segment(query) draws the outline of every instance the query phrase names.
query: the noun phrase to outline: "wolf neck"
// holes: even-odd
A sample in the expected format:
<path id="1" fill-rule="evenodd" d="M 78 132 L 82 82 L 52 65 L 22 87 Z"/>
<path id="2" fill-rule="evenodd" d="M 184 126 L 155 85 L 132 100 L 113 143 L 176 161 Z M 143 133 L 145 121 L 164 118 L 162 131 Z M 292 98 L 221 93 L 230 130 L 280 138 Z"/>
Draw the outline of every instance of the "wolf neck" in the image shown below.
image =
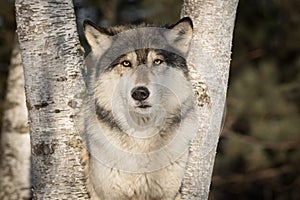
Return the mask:
<path id="1" fill-rule="evenodd" d="M 152 151 L 161 148 L 167 144 L 173 139 L 180 124 L 182 116 L 182 112 L 179 112 L 179 114 L 173 114 L 166 117 L 161 125 L 157 122 L 152 121 L 150 116 L 137 116 L 136 113 L 131 113 L 133 118 L 136 117 L 140 120 L 140 124 L 144 123 L 146 131 L 143 132 L 141 124 L 139 129 L 132 129 L 124 130 L 123 126 L 120 124 L 121 122 L 116 120 L 113 115 L 113 113 L 98 105 L 96 105 L 96 113 L 100 128 L 107 131 L 103 131 L 106 136 L 114 145 L 118 146 L 122 149 L 131 151 L 132 152 L 144 153 Z"/>

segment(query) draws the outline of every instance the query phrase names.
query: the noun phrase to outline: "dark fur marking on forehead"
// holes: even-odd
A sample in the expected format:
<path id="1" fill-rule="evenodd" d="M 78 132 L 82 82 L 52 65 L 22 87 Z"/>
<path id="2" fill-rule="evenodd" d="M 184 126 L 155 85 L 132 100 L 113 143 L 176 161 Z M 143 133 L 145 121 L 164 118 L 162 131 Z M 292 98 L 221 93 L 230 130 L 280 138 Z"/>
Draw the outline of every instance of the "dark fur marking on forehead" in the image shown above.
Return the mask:
<path id="1" fill-rule="evenodd" d="M 179 54 L 172 52 L 160 49 L 151 49 L 145 48 L 147 49 L 141 49 L 135 50 L 135 52 L 137 56 L 138 66 L 141 65 L 146 64 L 147 62 L 147 58 L 150 51 L 154 51 L 159 55 L 163 57 L 168 66 L 179 69 L 179 70 L 183 71 L 184 74 L 187 78 L 188 76 L 188 70 L 185 58 Z M 110 63 L 109 68 L 108 66 L 105 70 L 105 72 L 111 71 L 120 61 L 126 54 L 124 54 L 114 59 L 114 61 Z"/>
<path id="2" fill-rule="evenodd" d="M 141 49 L 135 50 L 136 56 L 137 54 L 137 59 L 138 65 L 142 65 L 147 63 L 147 59 L 149 51 L 149 49 L 147 48 L 145 49 Z"/>

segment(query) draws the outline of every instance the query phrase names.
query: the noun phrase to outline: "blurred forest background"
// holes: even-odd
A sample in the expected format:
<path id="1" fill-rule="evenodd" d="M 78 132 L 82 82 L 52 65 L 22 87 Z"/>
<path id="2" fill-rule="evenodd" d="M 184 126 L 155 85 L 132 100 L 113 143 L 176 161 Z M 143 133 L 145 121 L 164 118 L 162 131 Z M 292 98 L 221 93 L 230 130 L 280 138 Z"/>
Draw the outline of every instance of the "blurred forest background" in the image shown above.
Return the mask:
<path id="1" fill-rule="evenodd" d="M 300 0 L 240 0 L 238 9 L 234 34 L 233 49 L 227 104 L 227 111 L 225 123 L 220 139 L 213 176 L 210 196 L 210 200 L 236 199 L 243 200 L 263 199 L 290 200 L 300 199 L 300 79 Z M 134 23 L 142 21 L 155 22 L 160 24 L 176 22 L 180 15 L 182 0 L 74 0 L 79 32 L 82 38 L 82 22 L 86 17 L 102 26 L 107 26 L 124 23 Z M 14 39 L 15 24 L 14 13 L 14 0 L 0 0 L 0 112 L 2 113 L 9 62 Z"/>

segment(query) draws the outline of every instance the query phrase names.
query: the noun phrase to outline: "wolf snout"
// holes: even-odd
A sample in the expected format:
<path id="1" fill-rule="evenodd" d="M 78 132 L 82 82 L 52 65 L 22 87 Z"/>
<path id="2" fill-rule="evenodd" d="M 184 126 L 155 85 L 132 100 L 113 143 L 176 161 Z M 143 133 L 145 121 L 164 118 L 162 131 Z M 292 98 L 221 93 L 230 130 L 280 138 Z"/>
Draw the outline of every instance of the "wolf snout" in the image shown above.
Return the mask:
<path id="1" fill-rule="evenodd" d="M 142 101 L 146 100 L 149 96 L 150 95 L 150 91 L 148 90 L 149 89 L 143 86 L 139 86 L 132 89 L 134 90 L 131 91 L 131 95 L 133 99 L 138 101 Z"/>

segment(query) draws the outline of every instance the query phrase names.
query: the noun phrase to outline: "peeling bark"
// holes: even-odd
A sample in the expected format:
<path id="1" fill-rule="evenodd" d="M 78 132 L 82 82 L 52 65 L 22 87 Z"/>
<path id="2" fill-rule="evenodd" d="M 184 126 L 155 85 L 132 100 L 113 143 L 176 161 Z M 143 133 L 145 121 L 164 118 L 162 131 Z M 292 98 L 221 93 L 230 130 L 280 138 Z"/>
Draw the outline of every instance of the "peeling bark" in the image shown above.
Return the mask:
<path id="1" fill-rule="evenodd" d="M 208 199 L 210 185 L 216 151 L 221 127 L 224 108 L 226 100 L 226 96 L 230 62 L 232 40 L 236 10 L 238 4 L 238 0 L 185 0 L 183 5 L 182 16 L 188 16 L 192 18 L 194 25 L 194 36 L 190 51 L 188 58 L 188 63 L 193 78 L 192 81 L 196 92 L 198 96 L 198 103 L 200 110 L 200 125 L 198 133 L 196 137 L 191 144 L 189 160 L 186 171 L 182 189 L 182 199 L 192 200 L 195 199 Z"/>
<path id="2" fill-rule="evenodd" d="M 0 169 L 0 199 L 5 200 L 9 200 L 30 199 L 30 137 L 27 122 L 27 111 L 25 103 L 24 78 L 23 71 L 19 49 L 19 46 L 16 41 L 12 54 L 11 63 L 9 69 L 8 83 L 4 114 L 3 125 L 1 136 L 1 143 L 0 147 L 1 151 Z"/>
<path id="3" fill-rule="evenodd" d="M 16 4 L 17 30 L 20 46 L 25 78 L 25 87 L 27 103 L 27 107 L 29 112 L 29 129 L 31 138 L 33 199 L 88 199 L 85 184 L 85 180 L 83 172 L 83 168 L 80 163 L 80 155 L 82 146 L 82 142 L 75 125 L 74 118 L 74 114 L 81 102 L 80 94 L 84 88 L 84 84 L 82 74 L 82 69 L 84 65 L 77 32 L 73 4 L 71 0 L 50 0 L 46 1 L 34 0 L 17 0 Z"/>

